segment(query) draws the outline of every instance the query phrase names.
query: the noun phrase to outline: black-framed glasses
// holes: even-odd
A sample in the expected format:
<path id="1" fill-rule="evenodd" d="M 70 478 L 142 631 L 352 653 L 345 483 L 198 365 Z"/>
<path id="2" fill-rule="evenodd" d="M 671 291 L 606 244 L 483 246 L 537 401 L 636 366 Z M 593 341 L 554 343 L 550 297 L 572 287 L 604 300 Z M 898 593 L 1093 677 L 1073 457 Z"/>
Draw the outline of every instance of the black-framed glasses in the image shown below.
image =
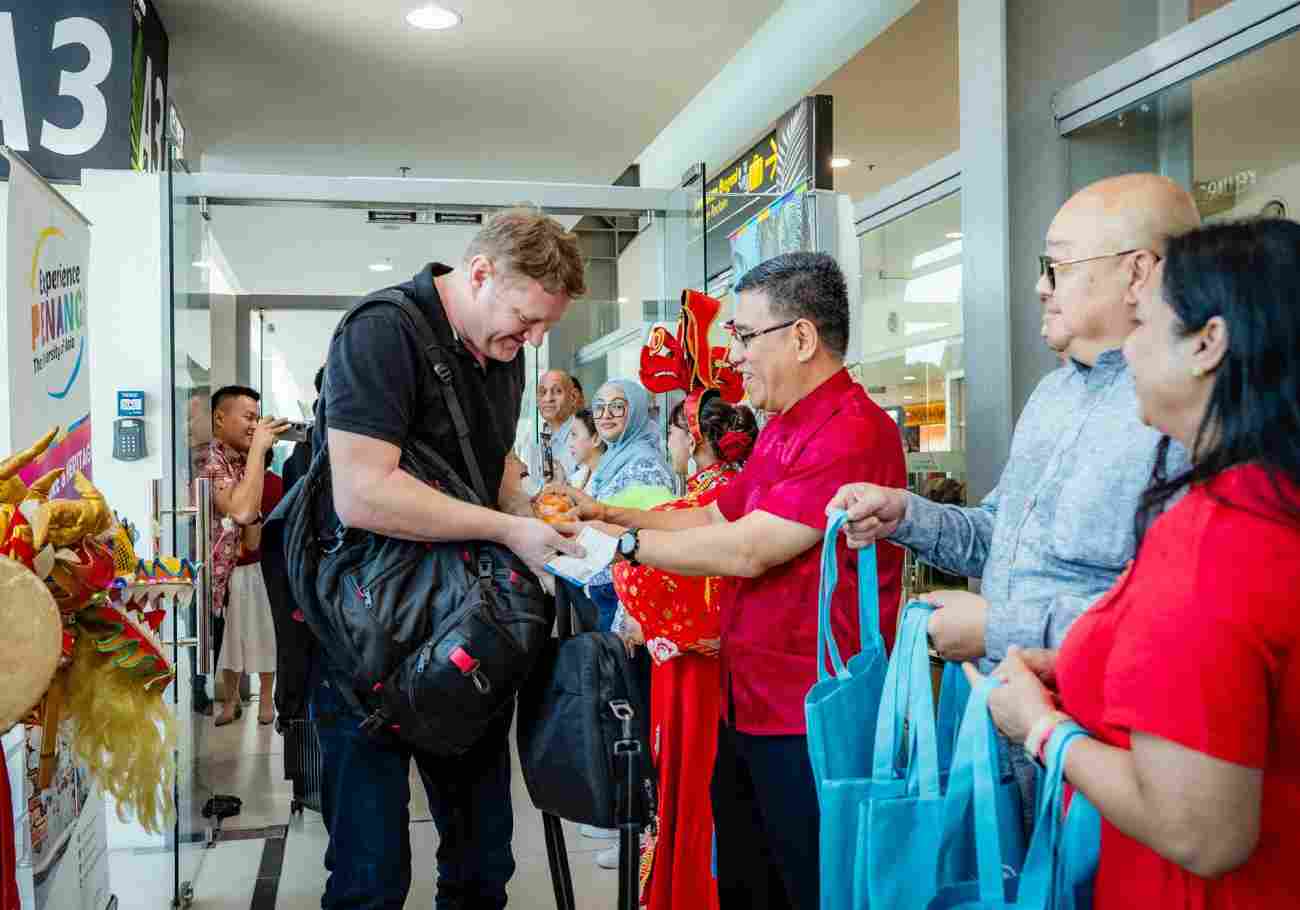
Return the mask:
<path id="1" fill-rule="evenodd" d="M 740 344 L 742 350 L 747 350 L 754 339 L 767 334 L 791 327 L 800 320 L 796 319 L 765 328 L 748 332 L 740 332 L 736 327 L 734 320 L 729 320 L 724 323 L 723 328 L 734 340 Z"/>
<path id="2" fill-rule="evenodd" d="M 628 406 L 627 402 L 622 400 L 615 400 L 607 403 L 603 401 L 597 400 L 592 403 L 590 410 L 593 417 L 598 419 L 603 417 L 608 410 L 609 416 L 616 418 L 622 417 L 627 414 Z"/>
<path id="3" fill-rule="evenodd" d="M 1143 248 L 1134 248 L 1115 253 L 1067 260 L 1055 260 L 1046 255 L 1039 255 L 1040 277 L 1046 276 L 1051 290 L 1056 290 L 1056 270 L 1063 266 L 1067 266 L 1112 258 L 1117 258 L 1141 252 L 1148 252 L 1153 255 L 1157 263 L 1161 261 L 1162 257 L 1150 250 Z"/>

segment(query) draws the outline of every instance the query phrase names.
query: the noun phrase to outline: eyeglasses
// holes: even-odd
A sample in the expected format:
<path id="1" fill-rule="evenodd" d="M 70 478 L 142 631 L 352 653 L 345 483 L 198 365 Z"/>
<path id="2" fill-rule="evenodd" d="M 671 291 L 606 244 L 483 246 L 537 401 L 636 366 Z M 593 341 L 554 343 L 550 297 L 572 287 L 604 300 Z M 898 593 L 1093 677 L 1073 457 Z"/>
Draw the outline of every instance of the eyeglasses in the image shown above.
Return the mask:
<path id="1" fill-rule="evenodd" d="M 1115 253 L 1068 260 L 1054 260 L 1048 255 L 1039 255 L 1040 277 L 1046 276 L 1051 290 L 1056 290 L 1056 270 L 1063 266 L 1067 266 L 1112 258 L 1117 258 L 1141 252 L 1151 253 L 1157 263 L 1161 261 L 1162 257 L 1152 251 L 1141 248 L 1135 248 Z"/>
<path id="2" fill-rule="evenodd" d="M 766 328 L 749 332 L 741 332 L 737 330 L 734 320 L 728 320 L 723 325 L 724 330 L 740 345 L 742 350 L 747 350 L 754 339 L 766 334 L 788 328 L 796 324 L 800 320 L 796 319 Z"/>
<path id="3" fill-rule="evenodd" d="M 599 400 L 593 402 L 590 409 L 593 417 L 598 419 L 603 417 L 608 410 L 608 415 L 615 418 L 624 417 L 627 413 L 628 406 L 626 401 L 618 400 L 612 401 L 607 403 Z"/>

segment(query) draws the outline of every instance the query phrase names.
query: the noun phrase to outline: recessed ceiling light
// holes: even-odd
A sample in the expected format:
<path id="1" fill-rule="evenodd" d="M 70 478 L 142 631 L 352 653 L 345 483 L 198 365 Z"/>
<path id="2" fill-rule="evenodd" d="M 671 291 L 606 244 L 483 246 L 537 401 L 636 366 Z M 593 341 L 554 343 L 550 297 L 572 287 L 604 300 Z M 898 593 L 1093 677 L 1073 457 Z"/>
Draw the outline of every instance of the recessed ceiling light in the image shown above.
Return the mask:
<path id="1" fill-rule="evenodd" d="M 462 16 L 454 11 L 434 4 L 430 4 L 411 11 L 405 17 L 408 24 L 415 28 L 427 30 L 444 30 L 456 27 L 462 22 Z"/>
<path id="2" fill-rule="evenodd" d="M 846 157 L 835 157 L 831 159 L 831 167 L 835 169 L 845 168 L 852 164 L 852 160 Z"/>
<path id="3" fill-rule="evenodd" d="M 909 401 L 914 400 L 914 396 L 906 395 L 908 396 L 903 396 L 905 401 Z"/>
<path id="4" fill-rule="evenodd" d="M 629 302 L 629 298 L 621 296 L 617 298 L 617 302 L 621 304 L 625 304 Z"/>
<path id="5" fill-rule="evenodd" d="M 369 266 L 369 270 L 376 272 L 387 272 L 392 271 L 394 267 L 390 261 L 384 260 L 386 261 L 373 263 Z"/>
<path id="6" fill-rule="evenodd" d="M 911 375 L 907 375 L 903 377 L 903 381 L 916 381 L 918 377 Z"/>
<path id="7" fill-rule="evenodd" d="M 950 232 L 945 234 L 945 238 L 951 240 L 958 240 L 963 238 L 963 232 Z"/>

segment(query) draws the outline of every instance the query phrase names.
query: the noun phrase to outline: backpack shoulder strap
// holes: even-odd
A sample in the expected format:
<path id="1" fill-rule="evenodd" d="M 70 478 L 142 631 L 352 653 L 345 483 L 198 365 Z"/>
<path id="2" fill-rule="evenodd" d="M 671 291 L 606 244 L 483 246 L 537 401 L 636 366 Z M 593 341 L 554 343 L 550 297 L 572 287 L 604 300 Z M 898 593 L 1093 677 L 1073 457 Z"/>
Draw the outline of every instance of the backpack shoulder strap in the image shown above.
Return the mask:
<path id="1" fill-rule="evenodd" d="M 397 306 L 406 316 L 439 384 L 454 425 L 461 451 L 475 492 L 484 505 L 490 506 L 494 501 L 488 494 L 481 470 L 470 441 L 470 429 L 454 386 L 454 372 L 446 361 L 447 353 L 445 346 L 438 341 L 427 318 L 417 305 L 400 289 L 391 288 L 374 293 L 350 312 L 349 317 L 368 303 L 386 302 Z"/>

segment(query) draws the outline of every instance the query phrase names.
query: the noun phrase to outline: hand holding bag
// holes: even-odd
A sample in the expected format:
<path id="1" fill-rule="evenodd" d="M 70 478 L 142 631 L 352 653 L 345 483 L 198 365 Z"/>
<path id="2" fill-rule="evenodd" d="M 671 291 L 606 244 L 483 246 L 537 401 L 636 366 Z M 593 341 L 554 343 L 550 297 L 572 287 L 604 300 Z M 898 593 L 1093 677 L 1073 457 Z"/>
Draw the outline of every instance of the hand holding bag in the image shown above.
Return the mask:
<path id="1" fill-rule="evenodd" d="M 858 807 L 869 783 L 875 727 L 887 661 L 879 624 L 878 588 L 875 546 L 860 550 L 857 559 L 861 648 L 845 665 L 831 627 L 831 601 L 839 576 L 838 541 L 848 515 L 841 510 L 830 517 L 824 537 L 818 603 L 818 680 L 805 698 L 808 745 L 820 807 L 820 905 L 823 910 L 847 910 L 852 900 L 854 851 L 857 839 Z"/>

